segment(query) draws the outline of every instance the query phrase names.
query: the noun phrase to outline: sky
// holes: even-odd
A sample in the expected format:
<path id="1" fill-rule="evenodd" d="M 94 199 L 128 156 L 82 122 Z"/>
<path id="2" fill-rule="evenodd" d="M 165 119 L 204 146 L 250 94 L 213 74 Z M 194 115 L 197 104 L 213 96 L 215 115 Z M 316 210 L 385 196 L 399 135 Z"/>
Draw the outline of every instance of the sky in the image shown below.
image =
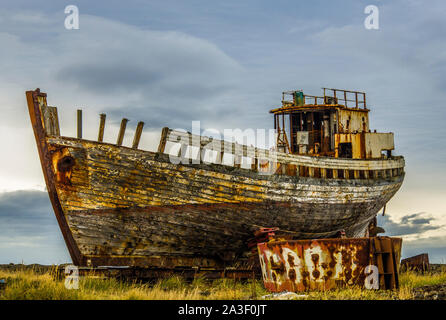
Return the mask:
<path id="1" fill-rule="evenodd" d="M 2 147 L 0 162 L 0 263 L 62 263 L 70 260 L 47 195 L 26 105 L 25 91 L 39 88 L 48 94 L 48 104 L 58 107 L 61 135 L 75 136 L 76 109 L 82 108 L 84 113 L 84 138 L 96 139 L 100 113 L 107 113 L 105 141 L 115 141 L 122 116 L 130 119 L 124 145 L 129 145 L 138 120 L 146 123 L 141 142 L 141 149 L 155 150 L 162 127 L 190 129 L 192 121 L 201 121 L 201 129 L 250 128 L 273 128 L 272 116 L 267 111 L 280 105 L 282 90 L 303 89 L 306 94 L 321 95 L 321 86 L 365 91 L 370 112 L 370 128 L 395 133 L 395 153 L 406 157 L 406 176 L 402 187 L 386 206 L 386 213 L 378 219 L 388 235 L 403 237 L 403 257 L 428 252 L 432 262 L 446 263 L 446 125 L 446 90 L 446 4 L 443 0 L 347 1 L 171 1 L 33 1 L 0 1 L 0 136 Z M 68 4 L 79 8 L 79 30 L 66 30 L 64 22 L 67 16 L 63 11 Z M 379 10 L 379 29 L 366 29 L 364 8 L 374 4 Z"/>

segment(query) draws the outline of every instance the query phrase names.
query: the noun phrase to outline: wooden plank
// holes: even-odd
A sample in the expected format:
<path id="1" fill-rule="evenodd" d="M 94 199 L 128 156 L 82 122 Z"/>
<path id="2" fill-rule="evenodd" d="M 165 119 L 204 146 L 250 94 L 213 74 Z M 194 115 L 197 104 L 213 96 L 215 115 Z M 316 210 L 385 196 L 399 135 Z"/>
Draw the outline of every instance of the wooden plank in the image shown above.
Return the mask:
<path id="1" fill-rule="evenodd" d="M 387 175 L 388 177 L 392 177 L 393 175 L 393 170 L 391 169 L 387 169 L 389 170 L 385 170 L 387 171 Z"/>
<path id="2" fill-rule="evenodd" d="M 58 116 L 57 109 L 56 107 L 46 106 L 42 106 L 41 111 L 42 109 L 42 116 L 46 133 L 49 135 L 58 136 L 60 136 L 60 132 Z"/>
<path id="3" fill-rule="evenodd" d="M 105 128 L 106 114 L 102 114 L 104 113 L 100 114 L 100 123 L 99 127 L 98 140 L 99 142 L 103 142 L 104 132 Z"/>
<path id="4" fill-rule="evenodd" d="M 139 122 L 136 129 L 134 138 L 132 146 L 133 149 L 137 149 L 139 144 L 143 128 L 144 124 L 144 122 Z"/>
<path id="5" fill-rule="evenodd" d="M 176 131 L 169 129 L 167 141 L 179 143 L 183 140 L 185 144 L 192 137 L 200 142 L 200 146 L 209 149 L 231 154 L 250 156 L 260 157 L 279 162 L 312 167 L 317 167 L 329 169 L 336 169 L 341 170 L 348 167 L 352 170 L 378 170 L 404 167 L 404 158 L 367 160 L 363 159 L 348 159 L 324 157 L 313 157 L 304 155 L 290 154 L 262 149 L 222 140 L 214 139 L 203 136 L 193 135 L 190 133 Z"/>
<path id="6" fill-rule="evenodd" d="M 333 179 L 337 179 L 338 177 L 338 170 L 336 169 L 332 169 L 333 175 Z"/>
<path id="7" fill-rule="evenodd" d="M 128 119 L 124 118 L 123 118 L 121 122 L 120 128 L 118 136 L 116 145 L 121 146 L 122 144 Z"/>
<path id="8" fill-rule="evenodd" d="M 293 114 L 289 114 L 290 124 L 290 145 L 291 153 L 293 153 L 295 152 L 294 145 L 294 139 L 293 122 Z"/>
<path id="9" fill-rule="evenodd" d="M 82 110 L 78 109 L 80 110 L 77 110 L 77 138 L 82 139 Z"/>
<path id="10" fill-rule="evenodd" d="M 321 178 L 324 178 L 324 180 L 327 176 L 327 172 L 326 170 L 328 169 L 322 168 L 320 170 Z"/>
<path id="11" fill-rule="evenodd" d="M 314 177 L 314 167 L 309 167 L 309 177 Z"/>
<path id="12" fill-rule="evenodd" d="M 184 166 L 179 169 L 177 165 L 171 164 L 167 155 L 160 158 L 160 154 L 107 144 L 102 144 L 92 141 L 48 137 L 54 146 L 70 146 L 70 154 L 76 157 L 76 161 L 88 161 L 93 166 L 83 172 L 75 170 L 72 182 L 80 187 L 85 183 L 84 192 L 94 192 L 96 197 L 104 197 L 107 191 L 110 199 L 103 200 L 97 199 L 91 203 L 92 206 L 103 205 L 114 205 L 114 201 L 123 201 L 120 205 L 129 204 L 130 197 L 135 198 L 141 204 L 151 200 L 145 197 L 150 193 L 156 193 L 157 200 L 162 198 L 163 203 L 174 201 L 184 201 L 184 198 L 178 198 L 183 192 L 194 198 L 203 195 L 214 197 L 209 200 L 196 200 L 200 202 L 221 201 L 220 197 L 233 196 L 227 201 L 252 201 L 259 198 L 259 192 L 271 200 L 283 201 L 291 196 L 297 201 L 319 200 L 328 197 L 337 202 L 339 189 L 351 193 L 350 186 L 345 186 L 333 191 L 333 186 L 312 185 L 302 182 L 286 179 L 279 183 L 280 179 L 267 175 L 263 176 L 245 171 L 235 172 L 231 170 L 226 171 L 220 166 L 188 167 Z M 356 199 L 378 197 L 382 194 L 389 194 L 384 190 L 396 190 L 401 183 L 394 183 L 387 186 L 378 186 L 372 189 L 360 187 L 354 193 Z M 121 188 L 112 182 L 118 177 L 127 179 L 125 185 L 131 187 L 124 195 L 117 197 Z M 110 175 L 111 171 L 118 173 L 124 173 L 130 170 L 130 174 L 122 176 Z M 134 172 L 134 163 L 141 165 L 141 172 Z M 136 183 L 140 183 L 145 188 L 135 192 Z M 243 190 L 247 192 L 244 199 L 240 199 L 241 195 L 237 190 Z M 86 177 L 94 171 L 95 183 Z M 115 161 L 119 154 L 119 159 L 128 159 L 125 161 Z M 219 170 L 211 173 L 210 169 Z M 86 159 L 84 151 L 88 150 Z M 87 200 L 82 196 L 82 202 Z M 71 197 L 69 201 L 76 201 Z"/>

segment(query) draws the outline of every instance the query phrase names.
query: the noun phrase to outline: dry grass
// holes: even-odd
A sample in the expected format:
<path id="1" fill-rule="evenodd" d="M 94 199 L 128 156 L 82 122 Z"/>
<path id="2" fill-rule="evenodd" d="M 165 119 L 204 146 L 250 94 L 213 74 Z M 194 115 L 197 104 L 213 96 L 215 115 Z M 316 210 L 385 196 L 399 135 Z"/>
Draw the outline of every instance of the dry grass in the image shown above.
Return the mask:
<path id="1" fill-rule="evenodd" d="M 50 273 L 39 274 L 33 270 L 7 271 L 0 270 L 0 279 L 5 279 L 6 285 L 0 292 L 0 300 L 108 300 L 192 300 L 209 299 L 213 300 L 228 299 L 252 299 L 267 294 L 260 281 L 243 283 L 227 279 L 218 280 L 211 282 L 196 278 L 192 283 L 188 283 L 179 277 L 173 277 L 161 280 L 154 284 L 136 283 L 125 282 L 114 279 L 103 279 L 95 277 L 89 277 L 81 278 L 79 282 L 79 289 L 66 290 L 64 281 L 54 279 Z"/>
<path id="2" fill-rule="evenodd" d="M 115 279 L 104 279 L 89 277 L 81 278 L 78 290 L 66 290 L 63 280 L 55 280 L 50 273 L 39 273 L 32 270 L 6 271 L 0 269 L 0 279 L 6 279 L 6 286 L 0 290 L 0 299 L 12 300 L 23 299 L 54 300 L 86 299 L 91 300 L 99 299 L 104 300 L 143 300 L 147 299 L 154 300 L 188 300 L 209 299 L 213 300 L 228 299 L 232 300 L 243 299 L 259 299 L 263 296 L 269 294 L 264 288 L 261 281 L 254 281 L 243 282 L 224 279 L 209 281 L 199 278 L 190 283 L 185 282 L 182 278 L 176 277 L 160 280 L 155 284 L 131 283 L 119 281 Z M 446 272 L 444 270 L 436 273 L 428 273 L 423 275 L 412 272 L 407 272 L 400 275 L 400 289 L 392 291 L 375 291 L 356 288 L 347 288 L 318 292 L 308 292 L 299 299 L 333 299 L 342 300 L 363 299 L 368 300 L 413 299 L 413 289 L 425 285 L 446 284 Z"/>

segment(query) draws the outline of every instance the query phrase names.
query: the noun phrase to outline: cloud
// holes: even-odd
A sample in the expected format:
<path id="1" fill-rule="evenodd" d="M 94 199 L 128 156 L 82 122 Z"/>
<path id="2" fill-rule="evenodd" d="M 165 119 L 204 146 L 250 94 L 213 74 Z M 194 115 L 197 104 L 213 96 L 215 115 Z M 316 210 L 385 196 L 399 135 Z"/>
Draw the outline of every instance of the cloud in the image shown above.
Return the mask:
<path id="1" fill-rule="evenodd" d="M 5 193 L 0 193 L 0 263 L 17 263 L 23 260 L 28 263 L 44 263 L 49 264 L 53 263 L 70 261 L 69 255 L 63 239 L 49 200 L 47 192 L 25 190 Z"/>
<path id="2" fill-rule="evenodd" d="M 144 121 L 145 127 L 141 143 L 144 147 L 144 139 L 153 139 L 162 127 L 189 128 L 192 120 L 214 119 L 217 124 L 223 117 L 232 118 L 231 114 L 238 106 L 226 98 L 239 86 L 244 69 L 239 63 L 226 54 L 212 42 L 177 31 L 155 31 L 85 14 L 81 16 L 80 30 L 67 30 L 63 28 L 64 15 L 41 12 L 13 11 L 0 11 L 0 41 L 2 45 L 0 52 L 0 102 L 3 114 L 0 120 L 0 132 L 5 139 L 2 148 L 20 157 L 1 157 L 0 162 L 0 191 L 44 186 L 26 105 L 25 91 L 39 87 L 48 94 L 48 103 L 58 107 L 61 131 L 62 135 L 75 136 L 75 109 L 82 108 L 84 112 L 84 138 L 97 139 L 99 112 L 108 114 L 105 132 L 105 142 L 115 142 L 122 116 L 130 119 L 124 142 L 127 146 L 137 122 Z M 146 145 L 157 145 L 157 142 L 149 141 Z"/>
<path id="3" fill-rule="evenodd" d="M 384 228 L 386 235 L 392 236 L 396 236 L 421 235 L 426 232 L 430 230 L 438 230 L 444 227 L 443 226 L 436 224 L 436 220 L 433 216 L 428 216 L 423 212 L 419 213 L 416 213 L 404 216 L 399 222 L 394 222 L 389 215 L 382 216 L 378 214 L 378 225 Z"/>
<path id="4" fill-rule="evenodd" d="M 0 57 L 9 62 L 3 70 L 3 81 L 7 82 L 10 73 L 22 85 L 30 85 L 22 91 L 39 86 L 49 94 L 49 103 L 65 94 L 65 104 L 70 97 L 76 96 L 71 102 L 80 103 L 98 111 L 111 111 L 111 115 L 125 114 L 129 118 L 135 117 L 146 122 L 150 127 L 160 128 L 166 125 L 176 127 L 190 125 L 191 120 L 206 117 L 211 118 L 214 111 L 213 106 L 219 97 L 226 95 L 239 86 L 243 67 L 211 42 L 177 31 L 153 31 L 86 14 L 81 15 L 82 22 L 79 30 L 66 30 L 61 26 L 61 16 L 39 13 L 53 23 L 40 25 L 41 33 L 46 36 L 38 42 L 26 35 L 35 32 L 36 26 L 41 19 L 26 19 L 26 14 L 17 15 L 4 13 L 0 23 L 2 47 Z M 10 26 L 18 26 L 16 30 Z"/>
<path id="5" fill-rule="evenodd" d="M 402 259 L 423 253 L 428 253 L 431 263 L 446 263 L 446 245 L 445 226 L 436 218 L 423 212 L 403 216 L 399 221 L 394 221 L 389 214 L 384 216 L 378 215 L 378 225 L 384 228 L 385 232 L 383 235 L 403 238 L 402 255 Z M 431 235 L 433 231 L 438 235 Z"/>
<path id="6" fill-rule="evenodd" d="M 433 263 L 446 263 L 446 236 L 436 236 L 434 237 L 428 237 L 420 239 L 412 240 L 403 240 L 403 258 L 411 257 L 423 253 L 428 253 L 430 262 Z"/>

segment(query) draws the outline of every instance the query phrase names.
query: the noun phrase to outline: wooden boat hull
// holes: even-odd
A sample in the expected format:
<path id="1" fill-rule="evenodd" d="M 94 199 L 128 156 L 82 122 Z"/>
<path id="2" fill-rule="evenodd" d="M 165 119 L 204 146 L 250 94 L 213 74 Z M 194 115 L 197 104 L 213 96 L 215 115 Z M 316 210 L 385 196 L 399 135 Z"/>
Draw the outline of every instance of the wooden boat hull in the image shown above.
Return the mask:
<path id="1" fill-rule="evenodd" d="M 343 229 L 350 238 L 364 236 L 370 222 L 401 186 L 405 175 L 401 170 L 398 175 L 379 179 L 327 179 L 282 175 L 264 175 L 245 169 L 213 164 L 172 164 L 167 154 L 138 150 L 115 145 L 45 134 L 42 122 L 36 121 L 41 118 L 40 109 L 46 102 L 46 97 L 34 92 L 28 92 L 28 104 L 33 106 L 30 110 L 48 189 L 56 214 L 74 263 L 80 265 L 116 265 L 178 267 L 204 266 L 213 267 L 232 264 L 247 250 L 246 242 L 259 227 L 276 227 L 301 239 L 324 238 L 331 237 Z"/>

